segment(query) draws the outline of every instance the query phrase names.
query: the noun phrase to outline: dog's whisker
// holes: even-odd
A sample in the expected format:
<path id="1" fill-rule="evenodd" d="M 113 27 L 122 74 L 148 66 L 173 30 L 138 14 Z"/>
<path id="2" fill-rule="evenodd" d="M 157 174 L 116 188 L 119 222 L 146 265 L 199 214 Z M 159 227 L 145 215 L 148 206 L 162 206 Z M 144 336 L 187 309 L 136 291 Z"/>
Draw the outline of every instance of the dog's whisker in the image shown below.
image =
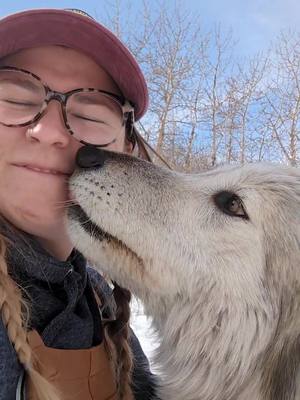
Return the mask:
<path id="1" fill-rule="evenodd" d="M 73 200 L 64 200 L 62 201 L 57 201 L 55 204 L 54 209 L 56 210 L 67 209 L 72 206 L 77 205 L 77 204 L 78 203 Z"/>
<path id="2" fill-rule="evenodd" d="M 77 203 L 75 201 L 71 199 L 67 199 L 67 200 L 56 201 L 56 204 L 66 204 L 70 203 L 75 204 Z"/>

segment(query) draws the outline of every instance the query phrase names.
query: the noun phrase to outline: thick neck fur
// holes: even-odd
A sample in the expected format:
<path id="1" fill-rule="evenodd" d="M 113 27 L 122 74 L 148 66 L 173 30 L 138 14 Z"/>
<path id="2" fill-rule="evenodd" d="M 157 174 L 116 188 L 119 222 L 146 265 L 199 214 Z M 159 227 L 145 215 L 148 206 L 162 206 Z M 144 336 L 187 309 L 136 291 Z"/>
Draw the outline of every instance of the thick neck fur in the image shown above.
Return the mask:
<path id="1" fill-rule="evenodd" d="M 155 359 L 155 368 L 159 373 L 163 382 L 158 394 L 159 399 L 186 400 L 272 400 L 299 399 L 300 393 L 295 394 L 290 397 L 292 381 L 281 381 L 280 376 L 280 369 L 273 360 L 268 360 L 268 353 L 273 354 L 274 349 L 268 349 L 268 345 L 273 337 L 276 326 L 271 303 L 269 309 L 264 310 L 248 306 L 240 302 L 230 302 L 229 299 L 220 298 L 220 289 L 215 285 L 208 286 L 204 285 L 197 299 L 194 295 L 193 302 L 180 296 L 175 299 L 159 298 L 155 296 L 155 300 L 148 295 L 144 299 L 146 313 L 152 316 L 154 326 L 162 340 L 156 352 Z M 281 393 L 274 386 L 276 379 L 280 378 Z M 267 366 L 268 372 L 266 373 L 265 363 L 272 363 Z M 285 383 L 289 386 L 285 389 Z M 291 370 L 291 380 L 293 375 Z"/>

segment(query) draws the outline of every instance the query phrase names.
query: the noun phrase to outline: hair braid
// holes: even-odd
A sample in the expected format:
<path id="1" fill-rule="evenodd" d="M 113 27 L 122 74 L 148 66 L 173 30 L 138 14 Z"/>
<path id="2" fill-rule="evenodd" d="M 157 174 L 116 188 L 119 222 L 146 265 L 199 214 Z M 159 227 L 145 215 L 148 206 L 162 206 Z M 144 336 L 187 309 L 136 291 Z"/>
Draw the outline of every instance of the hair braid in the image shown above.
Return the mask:
<path id="1" fill-rule="evenodd" d="M 116 312 L 116 319 L 107 323 L 105 326 L 105 333 L 109 343 L 112 340 L 114 347 L 113 351 L 115 355 L 115 366 L 119 399 L 122 399 L 127 396 L 130 397 L 131 391 L 130 385 L 131 381 L 132 365 L 133 367 L 132 354 L 129 342 L 129 328 L 130 308 L 131 292 L 114 283 L 113 295 L 117 307 Z"/>
<path id="2" fill-rule="evenodd" d="M 52 385 L 34 369 L 31 349 L 27 339 L 27 333 L 26 329 L 28 313 L 28 307 L 22 297 L 21 290 L 9 275 L 7 266 L 6 257 L 7 240 L 4 236 L 0 234 L 0 308 L 4 325 L 6 327 L 8 336 L 15 349 L 19 360 L 23 365 L 28 374 L 30 380 L 40 400 L 59 400 L 59 397 Z"/>

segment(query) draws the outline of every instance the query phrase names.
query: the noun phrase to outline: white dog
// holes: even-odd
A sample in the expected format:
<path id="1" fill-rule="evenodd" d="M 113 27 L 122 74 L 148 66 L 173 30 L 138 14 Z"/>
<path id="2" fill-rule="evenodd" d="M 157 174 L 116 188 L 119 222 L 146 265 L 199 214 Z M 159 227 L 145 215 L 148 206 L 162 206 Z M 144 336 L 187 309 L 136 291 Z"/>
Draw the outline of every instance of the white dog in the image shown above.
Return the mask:
<path id="1" fill-rule="evenodd" d="M 143 301 L 146 313 L 151 316 L 162 340 L 154 362 L 161 368 L 162 383 L 157 396 L 164 400 L 300 400 L 300 170 L 291 167 L 262 165 L 221 168 L 195 175 L 186 175 L 163 169 L 141 160 L 120 154 L 94 150 L 94 168 L 80 168 L 71 179 L 70 189 L 81 207 L 70 208 L 68 222 L 71 238 L 80 251 L 111 278 L 130 290 Z M 90 149 L 83 149 L 80 157 L 83 161 Z"/>

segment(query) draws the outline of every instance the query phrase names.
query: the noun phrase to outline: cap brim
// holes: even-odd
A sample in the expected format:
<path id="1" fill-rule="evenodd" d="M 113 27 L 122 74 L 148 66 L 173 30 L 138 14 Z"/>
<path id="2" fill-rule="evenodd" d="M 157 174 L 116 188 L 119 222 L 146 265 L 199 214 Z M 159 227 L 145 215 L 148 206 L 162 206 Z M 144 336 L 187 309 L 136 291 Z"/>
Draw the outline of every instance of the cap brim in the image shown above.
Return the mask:
<path id="1" fill-rule="evenodd" d="M 40 9 L 26 11 L 10 15 L 0 20 L 0 58 L 20 50 L 35 47 L 49 45 L 63 45 L 83 52 L 97 62 L 112 78 L 116 83 L 124 96 L 134 104 L 135 110 L 135 116 L 138 120 L 145 112 L 148 105 L 148 92 L 146 83 L 143 75 L 134 57 L 118 38 L 107 29 L 91 18 L 70 11 L 51 9 Z"/>

